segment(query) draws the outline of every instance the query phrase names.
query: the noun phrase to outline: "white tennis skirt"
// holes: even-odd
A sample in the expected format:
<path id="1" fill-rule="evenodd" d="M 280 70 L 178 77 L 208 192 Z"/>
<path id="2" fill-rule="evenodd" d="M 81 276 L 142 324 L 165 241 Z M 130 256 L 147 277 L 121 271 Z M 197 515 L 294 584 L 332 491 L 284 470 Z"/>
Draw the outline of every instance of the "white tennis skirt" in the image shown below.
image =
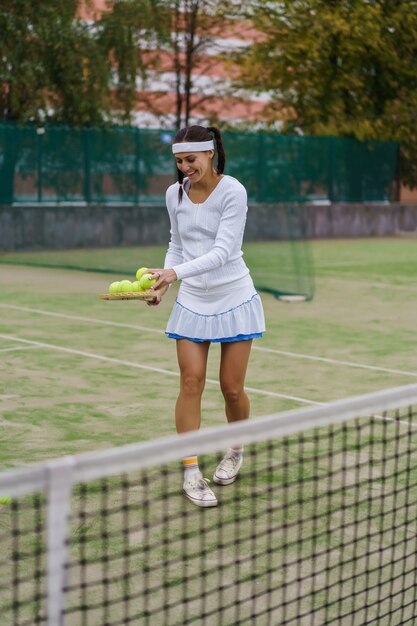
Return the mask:
<path id="1" fill-rule="evenodd" d="M 193 288 L 182 282 L 174 306 L 167 324 L 166 333 L 169 338 L 178 339 L 187 339 L 198 342 L 229 342 L 245 340 L 261 337 L 265 329 L 265 322 L 262 301 L 253 284 L 252 278 L 248 275 L 240 279 L 220 287 L 207 290 Z"/>

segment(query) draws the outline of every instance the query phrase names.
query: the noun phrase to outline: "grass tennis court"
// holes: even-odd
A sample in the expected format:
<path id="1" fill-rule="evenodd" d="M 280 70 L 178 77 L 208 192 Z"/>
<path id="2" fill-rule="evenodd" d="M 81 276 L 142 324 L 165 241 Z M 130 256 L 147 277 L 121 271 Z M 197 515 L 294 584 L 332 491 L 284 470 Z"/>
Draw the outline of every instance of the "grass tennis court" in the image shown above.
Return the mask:
<path id="1" fill-rule="evenodd" d="M 247 448 L 244 470 L 236 485 L 218 490 L 220 506 L 211 511 L 200 511 L 181 496 L 178 462 L 165 466 L 73 485 L 69 533 L 69 574 L 65 609 L 67 626 L 133 623 L 144 624 L 219 623 L 223 625 L 288 623 L 306 625 L 328 623 L 399 624 L 412 623 L 415 612 L 415 519 L 416 511 L 415 412 L 405 410 L 366 421 L 301 432 L 288 438 L 265 441 Z M 165 252 L 161 248 L 6 254 L 0 262 L 1 445 L 0 469 L 25 465 L 42 460 L 157 438 L 174 432 L 173 415 L 178 381 L 174 342 L 165 338 L 163 331 L 177 290 L 173 287 L 160 307 L 151 308 L 140 302 L 103 302 L 98 297 L 112 280 L 133 274 L 140 265 L 159 265 Z M 254 420 L 268 414 L 417 382 L 417 357 L 415 351 L 417 288 L 415 241 L 408 239 L 313 242 L 317 294 L 311 302 L 287 303 L 263 293 L 268 330 L 263 339 L 255 342 L 247 379 Z M 0 506 L 0 527 L 4 556 L 0 560 L 0 595 L 9 624 L 44 623 L 46 612 L 46 507 L 44 495 L 15 498 L 10 506 Z M 203 426 L 224 424 L 223 405 L 217 383 L 218 346 L 212 345 L 203 408 Z M 268 245 L 248 245 L 245 254 L 267 272 Z M 210 477 L 216 462 L 215 453 L 202 457 L 203 472 Z M 50 267 L 61 265 L 83 268 L 88 271 Z"/>
<path id="2" fill-rule="evenodd" d="M 184 438 L 174 437 L 77 457 L 75 477 L 68 492 L 62 479 L 63 462 L 19 471 L 19 486 L 37 476 L 33 495 L 14 498 L 10 506 L 1 507 L 0 600 L 6 625 L 58 624 L 63 613 L 65 626 L 121 626 L 130 623 L 140 626 L 178 626 L 182 624 L 282 626 L 362 625 L 376 626 L 413 624 L 416 612 L 415 584 L 417 451 L 415 439 L 417 384 L 372 394 L 355 398 L 238 424 L 240 434 L 246 431 L 246 452 L 245 468 L 236 484 L 218 489 L 219 507 L 204 510 L 193 506 L 181 495 L 178 483 L 178 461 L 187 446 Z M 193 434 L 193 450 L 206 446 L 202 469 L 209 474 L 215 454 L 236 436 L 224 427 Z M 48 548 L 58 530 L 69 549 L 61 570 L 58 551 L 52 550 L 52 565 Z M 51 479 L 58 474 L 57 490 L 51 488 Z M 65 510 L 70 501 L 71 505 L 67 530 Z M 51 508 L 55 510 L 54 524 L 50 523 Z M 354 408 L 357 419 L 347 418 Z"/>
<path id="3" fill-rule="evenodd" d="M 165 338 L 163 331 L 177 290 L 173 287 L 161 306 L 153 309 L 140 302 L 102 302 L 98 297 L 111 281 L 125 275 L 132 276 L 137 267 L 162 263 L 165 247 L 16 253 L 1 256 L 0 269 L 1 438 L 0 468 L 13 467 L 52 457 L 154 438 L 174 432 L 173 414 L 178 382 L 174 342 Z M 415 350 L 417 298 L 416 242 L 412 239 L 377 239 L 318 241 L 312 243 L 316 277 L 316 297 L 309 303 L 283 303 L 265 293 L 263 297 L 268 329 L 263 339 L 255 342 L 247 378 L 253 418 L 310 403 L 318 403 L 417 381 L 417 356 Z M 203 401 L 203 426 L 224 423 L 222 399 L 217 385 L 218 345 L 211 346 L 207 384 Z M 267 244 L 246 244 L 246 259 L 268 255 Z M 35 264 L 75 266 L 100 272 L 39 267 Z"/>

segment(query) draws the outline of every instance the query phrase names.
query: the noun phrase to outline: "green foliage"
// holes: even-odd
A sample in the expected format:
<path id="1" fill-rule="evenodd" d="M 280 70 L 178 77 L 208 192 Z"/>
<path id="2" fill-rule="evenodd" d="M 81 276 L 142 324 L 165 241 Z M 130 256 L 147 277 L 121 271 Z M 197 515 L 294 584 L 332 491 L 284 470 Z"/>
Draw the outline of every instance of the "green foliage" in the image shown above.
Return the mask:
<path id="1" fill-rule="evenodd" d="M 136 107 L 138 102 L 137 93 L 138 88 L 137 81 L 138 75 L 144 82 L 149 71 L 157 67 L 160 59 L 159 51 L 162 44 L 169 45 L 170 23 L 170 12 L 167 3 L 162 0 L 143 0 L 139 2 L 135 0 L 109 0 L 108 5 L 109 11 L 103 15 L 100 21 L 101 35 L 100 41 L 110 55 L 114 72 L 113 86 L 114 92 L 114 103 L 119 111 L 122 121 L 129 122 L 131 113 Z M 144 51 L 148 46 L 157 52 L 145 55 Z"/>
<path id="2" fill-rule="evenodd" d="M 109 97 L 110 66 L 107 53 L 101 44 L 98 34 L 88 23 L 77 18 L 77 11 L 81 0 L 4 0 L 0 12 L 0 81 L 3 87 L 0 94 L 0 119 L 20 121 L 38 121 L 50 119 L 78 124 L 90 124 L 102 122 L 110 104 Z"/>
<path id="3" fill-rule="evenodd" d="M 404 182 L 417 187 L 417 166 L 411 158 L 417 146 L 415 126 L 417 98 L 417 2 L 413 0 L 297 0 L 274 0 L 269 2 L 251 3 L 251 15 L 256 27 L 264 34 L 264 39 L 237 57 L 242 71 L 241 84 L 256 91 L 271 91 L 273 99 L 269 112 L 271 121 L 285 118 L 284 132 L 292 132 L 297 128 L 308 134 L 349 136 L 361 140 L 394 140 L 402 143 L 403 165 L 402 177 Z"/>
<path id="4" fill-rule="evenodd" d="M 175 109 L 176 128 L 188 126 L 195 109 L 200 108 L 210 96 L 200 91 L 197 98 L 195 97 L 197 91 L 194 87 L 194 74 L 211 74 L 211 69 L 217 65 L 218 61 L 217 55 L 213 54 L 214 40 L 222 37 L 224 30 L 224 19 L 233 5 L 233 0 L 173 0 L 175 1 L 165 0 L 165 4 L 172 8 L 171 38 L 169 47 L 173 56 L 173 67 L 176 76 L 175 83 L 176 100 Z M 205 55 L 208 45 L 211 49 L 211 54 Z M 214 123 L 213 117 L 210 122 Z"/>
<path id="5" fill-rule="evenodd" d="M 176 73 L 175 84 L 176 99 L 175 112 L 178 126 L 187 124 L 193 109 L 201 104 L 207 96 L 201 93 L 198 100 L 191 98 L 194 91 L 193 78 L 198 65 L 199 73 L 207 71 L 218 60 L 211 54 L 202 66 L 204 50 L 214 37 L 221 36 L 224 16 L 233 4 L 231 0 L 107 0 L 106 10 L 93 23 L 81 18 L 80 9 L 93 4 L 93 0 L 3 0 L 0 11 L 0 79 L 2 87 L 0 94 L 0 120 L 20 122 L 56 121 L 80 126 L 119 122 L 130 124 L 133 115 L 143 97 L 144 109 L 163 116 L 158 99 L 144 96 L 140 92 L 152 70 L 166 69 L 166 52 L 170 53 L 172 66 L 168 69 Z M 7 157 L 8 179 L 14 168 L 14 157 L 12 153 Z"/>

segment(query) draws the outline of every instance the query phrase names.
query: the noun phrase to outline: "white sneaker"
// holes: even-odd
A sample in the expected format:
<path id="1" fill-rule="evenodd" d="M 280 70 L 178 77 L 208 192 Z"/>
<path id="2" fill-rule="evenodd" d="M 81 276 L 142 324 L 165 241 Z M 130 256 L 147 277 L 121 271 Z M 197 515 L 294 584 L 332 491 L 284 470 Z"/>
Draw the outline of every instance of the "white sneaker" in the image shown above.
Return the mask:
<path id="1" fill-rule="evenodd" d="M 202 507 L 209 507 L 216 506 L 218 503 L 216 496 L 209 487 L 206 478 L 205 480 L 200 472 L 193 472 L 188 478 L 184 479 L 183 488 L 184 493 L 195 505 Z"/>
<path id="2" fill-rule="evenodd" d="M 214 474 L 213 479 L 217 484 L 226 485 L 233 483 L 236 479 L 243 462 L 243 455 L 235 456 L 229 450 L 224 457 L 217 467 Z"/>

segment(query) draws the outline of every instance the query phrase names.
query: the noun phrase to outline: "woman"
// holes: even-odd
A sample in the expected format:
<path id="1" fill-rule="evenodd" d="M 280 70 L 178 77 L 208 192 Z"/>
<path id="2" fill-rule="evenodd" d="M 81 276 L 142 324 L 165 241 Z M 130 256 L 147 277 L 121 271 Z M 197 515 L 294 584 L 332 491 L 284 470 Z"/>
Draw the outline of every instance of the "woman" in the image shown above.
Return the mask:
<path id="1" fill-rule="evenodd" d="M 241 250 L 247 210 L 247 196 L 245 188 L 233 177 L 224 175 L 225 155 L 220 131 L 214 127 L 191 126 L 178 131 L 172 147 L 178 171 L 178 182 L 167 189 L 166 200 L 171 226 L 171 237 L 163 269 L 152 268 L 156 298 L 154 304 L 158 304 L 167 287 L 178 279 L 182 281 L 165 333 L 176 340 L 178 361 L 180 370 L 180 389 L 175 411 L 177 432 L 182 433 L 199 429 L 201 421 L 201 398 L 205 383 L 208 353 L 211 342 L 221 342 L 220 385 L 225 401 L 225 410 L 228 423 L 249 418 L 249 400 L 244 390 L 244 382 L 253 338 L 262 336 L 265 326 L 262 302 L 255 289 Z M 217 506 L 217 499 L 199 470 L 196 456 L 183 459 L 184 473 L 183 491 L 194 504 L 202 507 Z M 244 449 L 238 445 L 229 449 L 215 471 L 213 479 L 217 484 L 226 485 L 234 482 L 242 465 Z M 212 165 L 217 148 L 217 166 Z"/>

